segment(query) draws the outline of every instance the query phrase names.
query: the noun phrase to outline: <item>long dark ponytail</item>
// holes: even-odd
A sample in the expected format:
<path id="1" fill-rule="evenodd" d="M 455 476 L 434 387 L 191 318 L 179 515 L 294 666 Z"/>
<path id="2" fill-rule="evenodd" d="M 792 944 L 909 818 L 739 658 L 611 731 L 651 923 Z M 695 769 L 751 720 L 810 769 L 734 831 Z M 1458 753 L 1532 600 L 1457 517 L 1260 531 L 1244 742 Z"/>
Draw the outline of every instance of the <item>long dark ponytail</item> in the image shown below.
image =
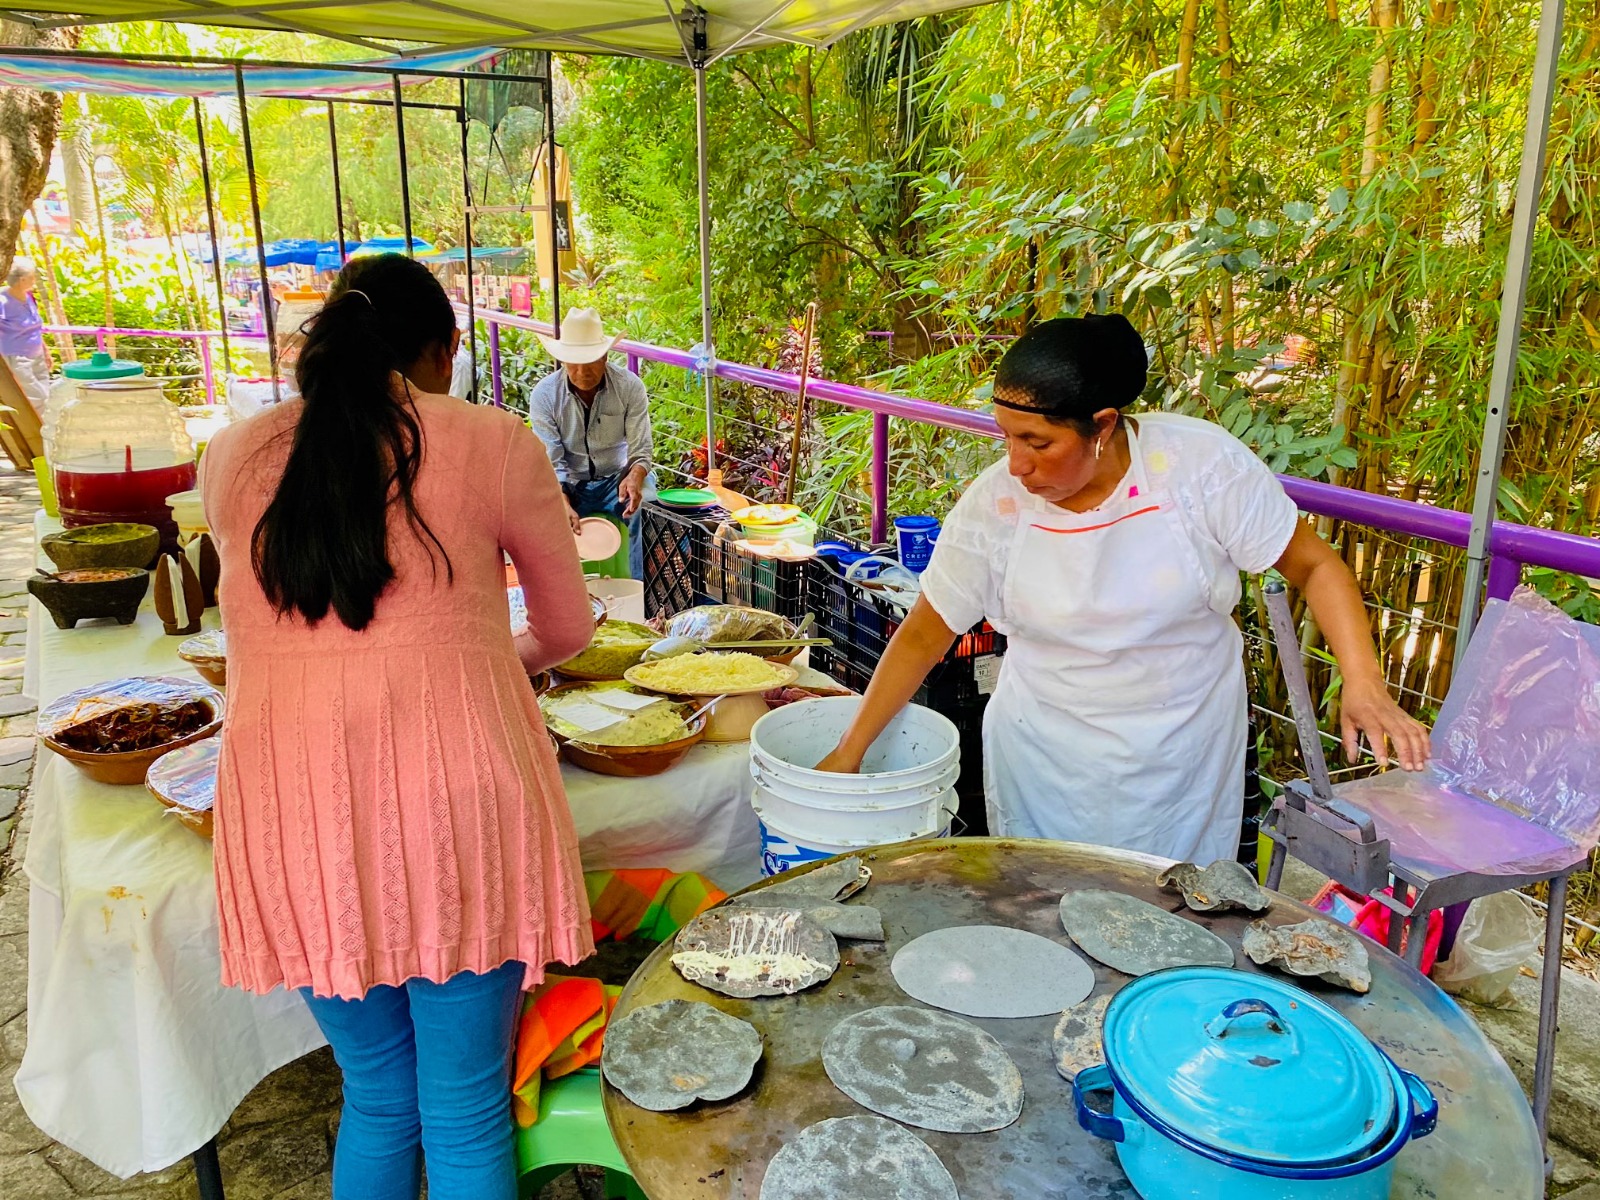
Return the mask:
<path id="1" fill-rule="evenodd" d="M 396 575 L 388 551 L 388 506 L 401 504 L 413 533 L 441 555 L 453 580 L 450 558 L 416 508 L 413 491 L 424 450 L 421 426 L 408 387 L 397 396 L 394 378 L 428 353 L 449 348 L 456 321 L 444 289 L 425 267 L 403 256 L 391 254 L 354 259 L 339 272 L 324 307 L 307 323 L 296 374 L 304 405 L 277 491 L 252 533 L 253 568 L 268 600 L 280 614 L 298 613 L 314 626 L 332 610 L 348 629 L 362 630 L 372 621 L 377 600 Z"/>

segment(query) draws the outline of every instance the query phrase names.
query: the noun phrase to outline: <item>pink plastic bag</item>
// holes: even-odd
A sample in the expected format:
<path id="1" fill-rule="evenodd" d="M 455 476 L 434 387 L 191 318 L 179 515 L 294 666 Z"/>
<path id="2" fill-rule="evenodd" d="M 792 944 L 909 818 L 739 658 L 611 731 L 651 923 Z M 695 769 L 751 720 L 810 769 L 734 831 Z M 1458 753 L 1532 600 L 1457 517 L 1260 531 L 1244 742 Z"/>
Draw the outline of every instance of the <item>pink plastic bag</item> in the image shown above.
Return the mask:
<path id="1" fill-rule="evenodd" d="M 1360 895 L 1331 880 L 1311 901 L 1311 907 L 1349 926 L 1380 945 L 1388 946 L 1391 910 L 1378 900 Z M 1427 930 L 1420 969 L 1425 975 L 1431 972 L 1436 961 L 1444 929 L 1444 916 L 1442 910 L 1432 910 L 1427 917 Z M 1409 928 L 1402 940 L 1402 955 L 1410 935 Z M 1385 888 L 1382 894 L 1392 896 L 1392 888 Z"/>

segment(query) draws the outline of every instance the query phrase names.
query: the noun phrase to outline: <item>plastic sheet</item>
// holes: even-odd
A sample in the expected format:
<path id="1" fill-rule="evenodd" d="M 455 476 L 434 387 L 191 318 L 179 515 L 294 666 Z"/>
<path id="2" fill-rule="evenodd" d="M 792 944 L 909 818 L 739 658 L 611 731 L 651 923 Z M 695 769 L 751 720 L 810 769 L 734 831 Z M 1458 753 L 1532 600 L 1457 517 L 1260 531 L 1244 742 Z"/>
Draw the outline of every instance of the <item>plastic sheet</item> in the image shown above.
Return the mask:
<path id="1" fill-rule="evenodd" d="M 1445 785 L 1496 802 L 1581 847 L 1600 841 L 1600 631 L 1572 619 L 1528 589 L 1519 589 L 1510 602 L 1491 602 L 1439 716 L 1434 738 L 1434 771 Z"/>
<path id="2" fill-rule="evenodd" d="M 1434 757 L 1425 773 L 1411 774 L 1393 771 L 1342 785 L 1338 794 L 1374 815 L 1396 854 L 1445 874 L 1464 872 L 1513 875 L 1553 872 L 1581 860 L 1600 837 L 1600 630 L 1573 620 L 1528 589 L 1519 589 L 1510 602 L 1491 601 L 1432 732 Z"/>

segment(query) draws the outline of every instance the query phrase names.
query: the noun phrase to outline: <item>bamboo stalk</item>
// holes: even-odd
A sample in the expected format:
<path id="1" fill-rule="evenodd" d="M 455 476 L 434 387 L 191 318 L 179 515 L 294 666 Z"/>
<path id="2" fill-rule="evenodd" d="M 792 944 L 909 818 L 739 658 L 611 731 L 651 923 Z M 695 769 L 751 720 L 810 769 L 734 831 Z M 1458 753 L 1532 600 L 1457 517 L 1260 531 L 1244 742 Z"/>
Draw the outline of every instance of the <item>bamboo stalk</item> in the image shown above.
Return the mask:
<path id="1" fill-rule="evenodd" d="M 794 426 L 787 482 L 785 488 L 784 503 L 793 504 L 799 468 L 802 442 L 806 421 L 807 391 L 810 373 L 811 350 L 817 311 L 817 301 L 812 301 L 807 306 L 804 318 L 798 390 L 795 408 Z"/>
<path id="2" fill-rule="evenodd" d="M 1179 37 L 1179 53 L 1173 87 L 1174 118 L 1178 126 L 1166 150 L 1169 178 L 1161 206 L 1175 215 L 1180 207 L 1181 191 L 1180 180 L 1185 160 L 1185 134 L 1188 115 L 1185 110 L 1191 95 L 1191 83 L 1198 29 L 1199 0 L 1186 0 Z"/>

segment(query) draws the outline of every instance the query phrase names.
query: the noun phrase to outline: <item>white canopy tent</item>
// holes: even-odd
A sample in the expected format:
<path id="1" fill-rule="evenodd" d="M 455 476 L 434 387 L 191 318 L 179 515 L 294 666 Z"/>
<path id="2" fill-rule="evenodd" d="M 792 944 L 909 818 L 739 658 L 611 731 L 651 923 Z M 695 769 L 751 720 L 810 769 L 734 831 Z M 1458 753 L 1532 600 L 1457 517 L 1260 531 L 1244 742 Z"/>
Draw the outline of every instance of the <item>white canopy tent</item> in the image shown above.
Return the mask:
<path id="1" fill-rule="evenodd" d="M 675 9 L 665 0 L 380 0 L 66 0 L 25 0 L 6 5 L 0 15 L 45 28 L 138 21 L 159 21 L 301 32 L 346 41 L 388 54 L 403 55 L 487 48 L 526 48 L 645 57 L 696 67 L 707 66 L 730 53 L 784 43 L 824 49 L 858 29 L 970 6 L 985 0 L 710 0 L 692 9 Z"/>

